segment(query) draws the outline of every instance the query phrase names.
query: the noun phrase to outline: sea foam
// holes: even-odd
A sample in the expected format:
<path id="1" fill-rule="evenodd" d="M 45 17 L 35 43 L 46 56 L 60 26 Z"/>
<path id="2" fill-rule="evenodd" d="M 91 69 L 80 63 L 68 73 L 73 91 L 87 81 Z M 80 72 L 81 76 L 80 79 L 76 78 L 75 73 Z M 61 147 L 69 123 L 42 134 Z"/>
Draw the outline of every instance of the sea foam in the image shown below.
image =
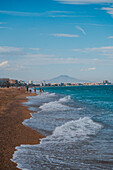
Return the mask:
<path id="1" fill-rule="evenodd" d="M 90 137 L 90 135 L 94 135 L 103 127 L 100 124 L 95 122 L 88 117 L 84 117 L 77 120 L 70 121 L 58 127 L 54 130 L 53 134 L 47 137 L 42 139 L 40 144 L 38 145 L 22 145 L 16 148 L 17 151 L 14 153 L 12 161 L 16 163 L 18 163 L 18 168 L 30 170 L 31 169 L 47 169 L 45 168 L 52 169 L 62 169 L 66 169 L 72 167 L 73 170 L 74 166 L 75 168 L 76 162 L 74 162 L 75 158 L 77 159 L 77 155 L 81 156 L 80 155 L 80 152 L 76 152 L 79 151 L 79 143 L 84 140 Z M 78 148 L 75 149 L 70 151 L 74 153 L 75 157 L 70 158 L 70 152 L 68 149 L 66 152 L 66 148 L 74 148 L 72 147 L 76 145 Z M 80 149 L 81 147 L 83 145 L 80 145 Z M 78 162 L 77 165 L 81 163 Z M 77 160 L 80 161 L 80 159 Z"/>
<path id="2" fill-rule="evenodd" d="M 78 120 L 73 120 L 66 123 L 61 126 L 57 127 L 56 128 L 51 136 L 46 137 L 48 138 L 42 139 L 42 142 L 50 142 L 48 143 L 53 142 L 51 143 L 56 142 L 54 143 L 59 142 L 57 143 L 62 142 L 73 142 L 77 140 L 83 140 L 90 137 L 90 135 L 95 135 L 102 127 L 102 125 L 98 123 L 93 121 L 93 120 L 88 117 L 83 117 L 85 118 L 81 118 Z"/>
<path id="3" fill-rule="evenodd" d="M 70 96 L 65 96 L 67 97 L 62 98 L 57 101 L 53 101 L 48 103 L 44 103 L 43 105 L 39 107 L 42 111 L 60 111 L 71 110 L 72 108 L 61 103 L 65 102 L 69 102 L 67 101 L 71 100 Z"/>
<path id="4" fill-rule="evenodd" d="M 71 97 L 72 96 L 66 96 L 64 97 L 60 99 L 59 98 L 59 102 L 68 102 L 72 100 Z"/>

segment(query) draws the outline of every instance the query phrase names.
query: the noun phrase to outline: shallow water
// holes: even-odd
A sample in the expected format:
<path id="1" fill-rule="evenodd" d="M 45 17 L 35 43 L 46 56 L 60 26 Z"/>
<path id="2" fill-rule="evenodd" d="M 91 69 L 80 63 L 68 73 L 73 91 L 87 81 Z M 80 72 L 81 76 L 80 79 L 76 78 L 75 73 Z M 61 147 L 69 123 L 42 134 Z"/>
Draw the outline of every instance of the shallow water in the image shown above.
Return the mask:
<path id="1" fill-rule="evenodd" d="M 17 151 L 13 154 L 13 161 L 18 163 L 18 167 L 22 169 L 36 169 L 40 170 L 47 169 L 65 170 L 72 169 L 106 169 L 110 170 L 113 169 L 113 105 L 113 86 L 92 86 L 90 87 L 81 86 L 77 87 L 59 87 L 45 88 L 45 92 L 38 95 L 34 97 L 29 97 L 29 101 L 25 105 L 29 106 L 31 110 L 35 111 L 30 119 L 24 121 L 23 124 L 28 126 L 41 133 L 47 137 L 41 140 L 40 145 L 23 145 L 16 147 Z"/>

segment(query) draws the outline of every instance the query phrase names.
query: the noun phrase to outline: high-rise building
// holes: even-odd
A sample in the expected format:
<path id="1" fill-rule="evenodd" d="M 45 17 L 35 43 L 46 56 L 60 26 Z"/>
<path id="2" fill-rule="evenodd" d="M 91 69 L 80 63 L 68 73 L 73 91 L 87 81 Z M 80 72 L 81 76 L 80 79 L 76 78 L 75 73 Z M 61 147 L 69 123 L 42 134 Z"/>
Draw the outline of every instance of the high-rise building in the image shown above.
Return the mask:
<path id="1" fill-rule="evenodd" d="M 41 81 L 40 86 L 45 86 L 46 85 L 45 81 Z"/>
<path id="2" fill-rule="evenodd" d="M 33 81 L 31 80 L 29 80 L 29 84 L 33 84 Z"/>

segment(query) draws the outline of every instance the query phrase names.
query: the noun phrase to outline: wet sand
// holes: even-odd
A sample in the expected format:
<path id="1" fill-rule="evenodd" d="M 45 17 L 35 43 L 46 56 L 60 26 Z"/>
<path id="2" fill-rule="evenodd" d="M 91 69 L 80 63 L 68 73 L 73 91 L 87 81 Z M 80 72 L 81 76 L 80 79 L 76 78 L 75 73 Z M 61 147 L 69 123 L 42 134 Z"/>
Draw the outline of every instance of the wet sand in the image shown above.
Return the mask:
<path id="1" fill-rule="evenodd" d="M 22 102 L 23 102 L 27 101 L 26 97 L 32 95 L 36 95 L 34 94 L 29 94 L 25 93 L 25 89 L 17 90 L 19 89 L 13 88 L 8 88 L 10 89 L 4 88 L 5 89 L 0 88 L 0 169 L 3 170 L 13 170 L 18 169 L 14 163 L 9 160 L 12 158 L 16 146 L 20 146 L 22 144 L 38 144 L 40 143 L 40 139 L 44 137 L 39 133 L 26 126 L 22 125 L 22 122 L 26 119 L 30 118 L 30 112 L 27 107 L 23 106 Z"/>

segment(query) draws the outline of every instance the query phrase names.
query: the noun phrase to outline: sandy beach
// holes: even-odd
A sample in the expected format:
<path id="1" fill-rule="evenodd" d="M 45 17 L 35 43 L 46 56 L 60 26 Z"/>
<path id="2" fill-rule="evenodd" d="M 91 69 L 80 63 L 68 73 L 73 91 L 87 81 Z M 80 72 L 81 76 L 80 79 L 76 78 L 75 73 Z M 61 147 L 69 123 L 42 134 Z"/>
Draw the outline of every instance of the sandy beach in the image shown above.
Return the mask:
<path id="1" fill-rule="evenodd" d="M 24 120 L 30 118 L 30 112 L 27 107 L 23 106 L 22 102 L 23 102 L 27 101 L 26 97 L 32 95 L 36 95 L 34 94 L 29 94 L 25 93 L 25 89 L 24 89 L 19 90 L 15 88 L 11 88 L 7 89 L 7 88 L 2 89 L 1 87 L 0 92 L 0 169 L 3 170 L 9 170 L 17 169 L 15 164 L 9 160 L 12 158 L 16 146 L 20 146 L 22 144 L 39 144 L 41 138 L 43 138 L 43 136 L 37 132 L 28 127 L 25 127 L 22 123 Z"/>

